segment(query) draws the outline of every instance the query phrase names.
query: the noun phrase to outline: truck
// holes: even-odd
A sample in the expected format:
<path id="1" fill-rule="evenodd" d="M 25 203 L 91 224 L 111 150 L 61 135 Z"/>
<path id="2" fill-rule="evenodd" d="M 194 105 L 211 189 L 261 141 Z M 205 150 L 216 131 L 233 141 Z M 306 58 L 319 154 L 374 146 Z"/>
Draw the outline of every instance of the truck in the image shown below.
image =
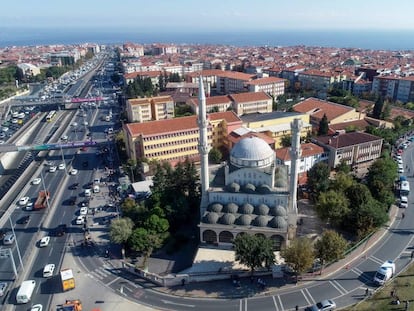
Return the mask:
<path id="1" fill-rule="evenodd" d="M 63 304 L 57 306 L 57 311 L 82 311 L 82 304 L 80 300 L 76 299 L 74 300 L 65 300 L 67 301 Z"/>
<path id="2" fill-rule="evenodd" d="M 67 291 L 75 288 L 75 281 L 72 269 L 62 269 L 60 272 L 60 274 L 62 286 L 63 291 Z"/>
<path id="3" fill-rule="evenodd" d="M 36 281 L 34 280 L 25 280 L 27 281 L 23 281 L 16 295 L 16 300 L 17 304 L 24 304 L 30 302 L 33 292 L 36 286 Z"/>
<path id="4" fill-rule="evenodd" d="M 387 260 L 382 264 L 376 272 L 374 276 L 374 282 L 380 286 L 384 285 L 387 281 L 393 277 L 395 273 L 395 263 L 391 260 Z"/>
<path id="5" fill-rule="evenodd" d="M 35 210 L 42 209 L 48 207 L 48 200 L 50 199 L 50 195 L 49 191 L 45 190 L 41 190 L 39 193 L 35 203 L 34 208 Z"/>

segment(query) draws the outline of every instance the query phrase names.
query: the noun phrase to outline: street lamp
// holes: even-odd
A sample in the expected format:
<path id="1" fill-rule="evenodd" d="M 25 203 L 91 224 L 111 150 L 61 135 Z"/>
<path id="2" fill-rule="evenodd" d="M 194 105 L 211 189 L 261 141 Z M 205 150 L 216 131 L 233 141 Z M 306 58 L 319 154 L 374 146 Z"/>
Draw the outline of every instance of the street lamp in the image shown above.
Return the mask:
<path id="1" fill-rule="evenodd" d="M 11 216 L 9 213 L 9 219 L 12 231 L 12 233 L 15 238 L 16 244 L 16 248 L 20 263 L 23 271 L 24 271 L 24 267 L 21 255 L 20 250 L 18 243 L 17 237 L 16 237 L 14 229 L 14 226 L 12 222 Z"/>

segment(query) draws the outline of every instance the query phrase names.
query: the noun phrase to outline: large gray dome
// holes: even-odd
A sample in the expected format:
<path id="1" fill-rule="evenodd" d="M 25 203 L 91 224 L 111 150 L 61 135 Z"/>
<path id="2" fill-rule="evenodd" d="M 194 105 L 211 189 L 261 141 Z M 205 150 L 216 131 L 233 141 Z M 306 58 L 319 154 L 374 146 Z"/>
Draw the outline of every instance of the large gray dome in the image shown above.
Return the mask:
<path id="1" fill-rule="evenodd" d="M 238 167 L 259 167 L 268 166 L 273 164 L 275 156 L 274 152 L 268 144 L 263 140 L 257 137 L 247 137 L 240 140 L 233 148 L 230 153 L 230 162 L 234 165 Z"/>
<path id="2" fill-rule="evenodd" d="M 205 223 L 212 224 L 216 224 L 219 218 L 219 215 L 217 213 L 213 212 L 208 212 L 203 218 L 203 222 Z"/>
<path id="3" fill-rule="evenodd" d="M 262 227 L 266 227 L 268 223 L 268 218 L 265 216 L 259 215 L 261 216 L 257 216 L 254 220 L 253 225 L 255 226 Z"/>
<path id="4" fill-rule="evenodd" d="M 279 216 L 275 216 L 277 217 L 274 217 L 270 220 L 269 225 L 274 228 L 286 230 L 284 229 L 287 229 L 287 223 L 284 217 Z"/>
<path id="5" fill-rule="evenodd" d="M 279 205 L 277 206 L 276 206 L 271 209 L 271 213 L 275 216 L 279 216 L 283 217 L 287 216 L 287 212 L 285 208 L 283 206 Z"/>
<path id="6" fill-rule="evenodd" d="M 220 218 L 219 222 L 222 224 L 226 225 L 230 225 L 234 224 L 234 223 L 236 219 L 235 215 L 234 215 L 230 213 L 226 213 Z"/>
<path id="7" fill-rule="evenodd" d="M 237 204 L 233 203 L 229 203 L 223 208 L 222 212 L 229 213 L 236 213 L 238 212 L 238 208 L 239 208 Z"/>
<path id="8" fill-rule="evenodd" d="M 211 212 L 220 213 L 222 211 L 223 207 L 223 205 L 219 203 L 213 203 L 208 206 L 207 210 Z"/>
<path id="9" fill-rule="evenodd" d="M 242 215 L 238 217 L 237 222 L 238 225 L 247 226 L 249 226 L 251 224 L 252 218 L 250 215 Z"/>

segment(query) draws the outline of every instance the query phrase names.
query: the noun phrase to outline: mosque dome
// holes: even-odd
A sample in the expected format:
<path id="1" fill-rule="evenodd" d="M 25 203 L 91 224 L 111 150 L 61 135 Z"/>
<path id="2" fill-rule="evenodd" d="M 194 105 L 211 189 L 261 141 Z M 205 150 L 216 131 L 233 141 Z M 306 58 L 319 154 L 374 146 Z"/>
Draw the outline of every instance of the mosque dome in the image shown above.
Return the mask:
<path id="1" fill-rule="evenodd" d="M 211 212 L 220 213 L 222 211 L 223 207 L 223 205 L 219 203 L 213 203 L 208 206 L 207 210 Z"/>
<path id="2" fill-rule="evenodd" d="M 253 224 L 256 226 L 261 227 L 266 227 L 268 223 L 268 218 L 265 216 L 264 216 L 261 215 L 256 217 Z"/>
<path id="3" fill-rule="evenodd" d="M 217 213 L 213 212 L 208 212 L 203 218 L 203 222 L 205 223 L 212 224 L 216 224 L 219 218 L 219 215 Z"/>
<path id="4" fill-rule="evenodd" d="M 274 228 L 281 229 L 287 229 L 287 223 L 284 217 L 279 216 L 275 216 L 277 217 L 274 217 L 270 220 L 269 225 Z"/>
<path id="5" fill-rule="evenodd" d="M 255 212 L 255 214 L 260 215 L 264 215 L 264 216 L 268 215 L 269 211 L 269 207 L 265 204 L 260 204 L 260 205 L 256 207 Z"/>
<path id="6" fill-rule="evenodd" d="M 283 206 L 279 205 L 277 206 L 272 208 L 271 211 L 272 215 L 277 216 L 285 217 L 287 216 L 287 212 L 286 210 Z"/>
<path id="7" fill-rule="evenodd" d="M 275 152 L 271 148 L 265 141 L 257 137 L 252 136 L 241 139 L 239 142 L 235 144 L 230 153 L 230 161 L 234 166 L 239 167 L 266 167 L 274 163 L 275 156 Z"/>
<path id="8" fill-rule="evenodd" d="M 237 224 L 243 226 L 249 226 L 251 224 L 252 218 L 250 215 L 240 215 L 237 220 Z"/>
<path id="9" fill-rule="evenodd" d="M 223 212 L 228 213 L 236 213 L 238 212 L 238 208 L 239 208 L 237 204 L 233 203 L 229 203 L 224 207 Z"/>
<path id="10" fill-rule="evenodd" d="M 240 207 L 238 212 L 241 214 L 252 214 L 254 210 L 254 208 L 251 204 L 247 203 L 244 204 Z"/>
<path id="11" fill-rule="evenodd" d="M 220 223 L 226 225 L 230 225 L 234 224 L 236 218 L 235 215 L 234 215 L 230 213 L 225 213 L 220 219 Z"/>

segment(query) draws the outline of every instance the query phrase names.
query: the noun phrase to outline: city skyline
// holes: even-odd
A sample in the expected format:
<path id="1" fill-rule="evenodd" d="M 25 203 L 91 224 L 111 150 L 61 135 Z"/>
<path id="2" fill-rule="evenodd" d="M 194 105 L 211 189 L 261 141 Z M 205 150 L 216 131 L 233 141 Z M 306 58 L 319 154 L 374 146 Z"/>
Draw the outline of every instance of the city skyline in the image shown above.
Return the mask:
<path id="1" fill-rule="evenodd" d="M 156 0 L 144 2 L 140 1 L 126 0 L 115 2 L 92 0 L 84 1 L 74 0 L 69 3 L 57 3 L 51 0 L 33 1 L 24 0 L 4 3 L 0 15 L 0 27 L 7 28 L 13 27 L 36 28 L 93 29 L 99 28 L 106 29 L 136 29 L 141 31 L 154 32 L 162 30 L 166 32 L 189 32 L 253 30 L 298 30 L 302 29 L 311 30 L 414 30 L 414 21 L 411 17 L 411 13 L 414 9 L 414 2 L 406 0 L 400 0 L 397 5 L 392 5 L 387 1 L 366 1 L 362 2 L 354 0 L 333 3 L 326 0 L 317 0 L 313 1 L 299 0 L 288 2 L 258 0 L 253 3 L 246 0 L 209 1 L 207 6 L 200 2 L 187 0 L 176 1 Z"/>

